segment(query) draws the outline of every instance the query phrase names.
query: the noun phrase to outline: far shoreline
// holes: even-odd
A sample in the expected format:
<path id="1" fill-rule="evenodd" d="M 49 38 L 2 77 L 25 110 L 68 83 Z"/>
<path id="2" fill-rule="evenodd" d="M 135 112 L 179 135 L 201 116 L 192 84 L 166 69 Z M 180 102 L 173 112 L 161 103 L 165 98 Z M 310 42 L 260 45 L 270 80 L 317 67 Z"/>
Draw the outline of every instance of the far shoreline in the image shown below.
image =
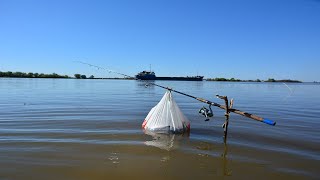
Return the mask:
<path id="1" fill-rule="evenodd" d="M 44 77 L 23 77 L 0 77 L 0 79 L 61 79 L 80 80 L 137 80 L 133 78 L 116 78 L 118 77 L 110 78 L 84 78 L 86 79 L 78 78 L 69 77 L 67 78 L 62 78 Z M 316 81 L 309 81 L 311 82 L 305 81 L 297 81 L 293 80 L 289 81 L 283 80 L 277 80 L 273 82 L 267 81 L 259 81 L 249 80 L 231 81 L 218 81 L 205 79 L 202 81 L 213 82 L 226 82 L 235 83 L 239 82 L 246 83 L 299 83 L 305 83 L 320 84 L 320 82 Z M 164 81 L 162 80 L 156 80 L 159 81 Z M 142 79 L 141 81 L 143 81 Z M 199 82 L 198 80 L 197 82 Z"/>
<path id="2" fill-rule="evenodd" d="M 81 79 L 112 80 L 136 80 L 136 78 L 128 76 L 126 77 L 95 77 L 92 75 L 88 77 L 86 75 L 80 74 L 74 74 L 74 77 L 66 75 L 60 75 L 56 73 L 48 74 L 40 73 L 36 73 L 28 72 L 30 73 L 20 72 L 13 72 L 9 71 L 5 72 L 0 71 L 0 78 L 20 78 L 41 79 Z M 242 80 L 234 78 L 232 78 L 228 79 L 228 78 L 217 77 L 215 78 L 209 78 L 203 79 L 204 81 L 223 82 L 266 82 L 287 83 L 303 83 L 303 81 L 298 80 L 286 79 L 282 79 L 278 80 L 273 78 L 270 78 L 266 80 L 262 80 L 258 79 L 254 80 Z M 312 81 L 314 82 L 309 82 L 312 83 L 320 83 L 316 81 Z"/>

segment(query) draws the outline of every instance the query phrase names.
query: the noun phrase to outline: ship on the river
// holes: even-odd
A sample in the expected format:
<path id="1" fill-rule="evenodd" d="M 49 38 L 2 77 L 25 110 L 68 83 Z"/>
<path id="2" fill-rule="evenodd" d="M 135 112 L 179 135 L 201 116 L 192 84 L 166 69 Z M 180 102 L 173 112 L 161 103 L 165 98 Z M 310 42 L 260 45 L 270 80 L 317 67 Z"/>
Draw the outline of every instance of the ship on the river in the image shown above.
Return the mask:
<path id="1" fill-rule="evenodd" d="M 182 81 L 202 81 L 204 76 L 194 76 L 178 77 L 157 77 L 153 71 L 141 71 L 143 72 L 139 72 L 135 77 L 140 80 L 165 80 Z"/>

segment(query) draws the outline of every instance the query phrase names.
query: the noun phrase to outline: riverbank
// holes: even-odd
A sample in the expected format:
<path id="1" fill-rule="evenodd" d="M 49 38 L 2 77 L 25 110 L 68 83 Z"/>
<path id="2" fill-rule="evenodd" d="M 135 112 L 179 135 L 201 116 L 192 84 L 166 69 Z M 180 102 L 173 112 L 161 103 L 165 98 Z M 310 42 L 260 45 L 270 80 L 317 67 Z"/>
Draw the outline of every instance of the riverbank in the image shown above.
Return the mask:
<path id="1" fill-rule="evenodd" d="M 27 73 L 23 72 L 13 72 L 9 71 L 5 72 L 0 71 L 0 77 L 17 78 L 71 78 L 67 75 L 60 75 L 56 73 L 49 74 L 39 73 L 35 73 L 31 72 Z"/>
<path id="2" fill-rule="evenodd" d="M 270 78 L 267 80 L 262 80 L 258 79 L 254 80 L 242 80 L 233 78 L 229 79 L 225 78 L 207 78 L 206 81 L 217 81 L 234 82 L 276 82 L 293 83 L 301 83 L 303 82 L 299 80 L 295 80 L 287 79 L 278 80 L 271 78 Z"/>
<path id="3" fill-rule="evenodd" d="M 20 72 L 10 72 L 12 71 L 2 72 L 0 70 L 0 77 L 13 78 L 57 78 L 62 79 L 60 78 L 67 79 L 103 79 L 110 80 L 108 79 L 119 80 L 135 80 L 135 78 L 131 77 L 120 78 L 116 77 L 110 78 L 97 78 L 92 75 L 88 77 L 86 75 L 78 74 L 74 74 L 74 78 L 67 75 L 60 75 L 56 73 L 48 74 L 40 73 L 36 73 L 28 72 L 30 73 Z M 254 80 L 242 80 L 233 78 L 227 79 L 229 78 L 222 78 L 219 77 L 215 78 L 208 78 L 204 80 L 209 81 L 216 81 L 235 82 L 275 82 L 294 83 L 302 83 L 302 81 L 298 80 L 294 80 L 288 79 L 278 80 L 271 78 L 267 80 L 262 80 L 258 79 Z"/>

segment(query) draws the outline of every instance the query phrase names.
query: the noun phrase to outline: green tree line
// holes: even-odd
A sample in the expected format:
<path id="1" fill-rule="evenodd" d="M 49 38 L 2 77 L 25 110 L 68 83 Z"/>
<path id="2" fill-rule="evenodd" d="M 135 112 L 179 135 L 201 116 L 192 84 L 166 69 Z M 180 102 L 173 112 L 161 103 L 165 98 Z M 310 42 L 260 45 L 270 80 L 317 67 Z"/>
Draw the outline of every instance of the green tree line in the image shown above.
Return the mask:
<path id="1" fill-rule="evenodd" d="M 258 79 L 254 80 L 243 80 L 232 78 L 229 79 L 225 78 L 208 78 L 207 81 L 221 81 L 236 82 L 288 82 L 301 83 L 301 81 L 295 80 L 286 79 L 284 80 L 275 80 L 274 78 L 270 78 L 267 80 L 262 80 Z"/>
<path id="2" fill-rule="evenodd" d="M 39 73 L 35 73 L 29 72 L 30 73 L 20 72 L 10 72 L 12 71 L 2 72 L 0 70 L 0 77 L 6 77 L 23 78 L 70 78 L 69 76 L 65 75 L 60 75 L 55 73 L 49 74 L 40 73 L 39 75 Z"/>
<path id="3" fill-rule="evenodd" d="M 240 79 L 230 78 L 232 79 L 222 78 L 218 77 L 220 78 L 208 78 L 207 81 L 227 81 L 240 82 L 241 80 Z"/>
<path id="4" fill-rule="evenodd" d="M 87 79 L 87 76 L 85 75 L 78 74 L 74 74 L 74 77 L 77 79 Z M 94 79 L 94 77 L 92 74 L 90 77 L 89 75 L 89 79 Z"/>
<path id="5" fill-rule="evenodd" d="M 219 78 L 208 78 L 207 81 L 226 81 L 239 82 L 243 80 L 233 78 L 227 79 L 228 78 L 223 78 L 217 77 Z"/>

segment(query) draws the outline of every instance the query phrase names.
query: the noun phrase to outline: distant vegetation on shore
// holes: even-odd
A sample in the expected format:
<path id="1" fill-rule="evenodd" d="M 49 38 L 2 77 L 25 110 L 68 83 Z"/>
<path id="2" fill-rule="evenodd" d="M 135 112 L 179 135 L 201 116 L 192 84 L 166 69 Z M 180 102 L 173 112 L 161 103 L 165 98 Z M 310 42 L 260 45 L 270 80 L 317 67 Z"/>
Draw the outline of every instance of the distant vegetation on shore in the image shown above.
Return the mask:
<path id="1" fill-rule="evenodd" d="M 134 80 L 134 78 L 128 78 L 130 77 L 124 78 L 96 78 L 92 75 L 88 77 L 86 75 L 78 74 L 74 74 L 74 77 L 71 77 L 67 75 L 60 75 L 55 73 L 49 74 L 40 73 L 36 73 L 28 72 L 30 73 L 20 72 L 10 72 L 12 71 L 2 72 L 0 70 L 0 77 L 4 77 L 21 78 L 67 78 L 86 79 L 116 79 L 123 80 L 121 79 L 128 80 Z M 296 83 L 301 83 L 301 81 L 297 80 L 283 79 L 285 80 L 276 80 L 272 78 L 270 78 L 267 80 L 262 80 L 258 79 L 254 80 L 243 80 L 232 78 L 229 79 L 225 78 L 207 78 L 206 81 L 218 81 L 237 82 L 284 82 L 291 83 L 289 82 Z"/>
<path id="2" fill-rule="evenodd" d="M 74 77 L 77 79 L 87 79 L 86 75 L 76 74 L 74 74 Z M 94 79 L 94 76 L 92 75 L 88 78 L 90 79 Z"/>
<path id="3" fill-rule="evenodd" d="M 88 77 L 86 75 L 78 74 L 74 74 L 74 77 L 71 77 L 67 75 L 61 75 L 54 73 L 51 74 L 37 73 L 28 72 L 30 73 L 21 72 L 13 72 L 9 71 L 5 72 L 0 71 L 0 77 L 17 78 L 64 78 L 87 79 L 117 79 L 122 80 L 122 79 L 126 80 L 130 80 L 134 78 L 116 78 L 118 77 L 112 78 L 96 78 L 92 75 Z"/>
<path id="4" fill-rule="evenodd" d="M 12 71 L 2 72 L 0 70 L 0 77 L 5 77 L 22 78 L 70 78 L 69 76 L 65 75 L 60 75 L 55 73 L 49 74 L 40 73 L 39 75 L 39 73 L 35 73 L 29 72 L 30 73 L 18 72 L 10 72 Z"/>
<path id="5" fill-rule="evenodd" d="M 78 74 L 74 74 L 74 78 L 79 79 L 107 79 L 122 80 L 134 80 L 134 78 L 129 77 L 121 78 L 117 77 L 109 78 L 96 78 L 92 75 L 88 77 L 85 75 Z"/>
<path id="6" fill-rule="evenodd" d="M 301 81 L 297 80 L 283 79 L 285 80 L 276 80 L 272 78 L 270 78 L 267 80 L 262 80 L 258 79 L 254 80 L 242 80 L 233 78 L 229 79 L 225 78 L 209 78 L 205 80 L 210 81 L 220 81 L 235 82 L 286 82 L 291 83 L 289 82 L 296 83 L 301 83 Z"/>

